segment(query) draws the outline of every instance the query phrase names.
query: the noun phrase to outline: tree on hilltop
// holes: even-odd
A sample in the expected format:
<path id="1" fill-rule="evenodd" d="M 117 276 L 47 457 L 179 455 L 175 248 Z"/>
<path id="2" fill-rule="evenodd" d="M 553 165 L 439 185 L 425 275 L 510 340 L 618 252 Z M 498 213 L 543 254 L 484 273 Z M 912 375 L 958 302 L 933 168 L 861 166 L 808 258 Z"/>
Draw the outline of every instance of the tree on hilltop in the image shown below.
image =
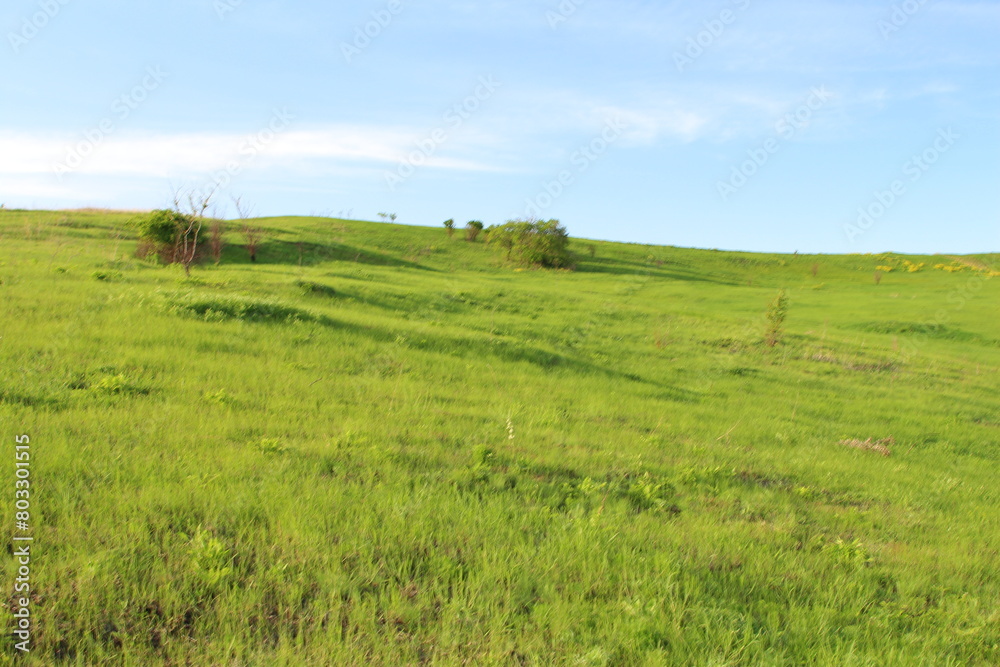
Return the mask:
<path id="1" fill-rule="evenodd" d="M 569 238 L 566 228 L 561 225 L 558 220 L 552 219 L 547 221 L 525 220 L 512 220 L 502 225 L 490 227 L 487 231 L 488 243 L 504 251 L 507 260 L 516 262 L 525 266 L 536 266 L 546 268 L 568 268 L 572 266 L 572 258 L 568 250 Z"/>

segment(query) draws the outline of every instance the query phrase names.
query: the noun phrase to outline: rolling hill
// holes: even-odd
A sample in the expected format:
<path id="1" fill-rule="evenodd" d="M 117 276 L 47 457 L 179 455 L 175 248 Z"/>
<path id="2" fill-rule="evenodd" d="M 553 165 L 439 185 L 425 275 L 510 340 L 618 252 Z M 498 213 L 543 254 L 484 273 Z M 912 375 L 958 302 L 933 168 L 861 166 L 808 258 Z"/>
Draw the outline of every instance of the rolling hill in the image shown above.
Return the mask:
<path id="1" fill-rule="evenodd" d="M 1000 403 L 999 256 L 774 255 L 572 240 L 576 271 L 548 271 L 505 265 L 494 249 L 430 228 L 319 218 L 256 219 L 264 234 L 258 262 L 250 262 L 234 222 L 219 266 L 207 260 L 191 272 L 135 258 L 131 213 L 0 211 L 0 420 L 8 443 L 1 539 L 14 545 L 14 438 L 31 436 L 32 652 L 17 665 L 329 665 L 333 664 L 634 665 L 1000 665 Z M 789 309 L 780 344 L 765 345 L 766 310 L 781 289 Z M 12 628 L 16 594 L 7 595 L 2 623 Z M 18 560 L 4 558 L 4 582 L 17 578 Z M 13 656 L 16 637 L 4 634 L 2 654 Z"/>

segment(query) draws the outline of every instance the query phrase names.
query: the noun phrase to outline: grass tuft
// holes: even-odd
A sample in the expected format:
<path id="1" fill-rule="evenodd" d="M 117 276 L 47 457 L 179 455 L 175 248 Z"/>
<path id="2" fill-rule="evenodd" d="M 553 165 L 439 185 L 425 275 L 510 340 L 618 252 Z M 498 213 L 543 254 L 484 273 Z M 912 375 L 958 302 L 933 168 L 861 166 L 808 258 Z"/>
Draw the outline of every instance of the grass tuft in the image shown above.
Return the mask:
<path id="1" fill-rule="evenodd" d="M 274 300 L 257 299 L 239 295 L 212 297 L 186 295 L 173 298 L 168 301 L 169 312 L 196 316 L 206 321 L 219 322 L 229 320 L 234 320 L 250 322 L 283 323 L 319 321 L 318 317 L 309 311 Z"/>

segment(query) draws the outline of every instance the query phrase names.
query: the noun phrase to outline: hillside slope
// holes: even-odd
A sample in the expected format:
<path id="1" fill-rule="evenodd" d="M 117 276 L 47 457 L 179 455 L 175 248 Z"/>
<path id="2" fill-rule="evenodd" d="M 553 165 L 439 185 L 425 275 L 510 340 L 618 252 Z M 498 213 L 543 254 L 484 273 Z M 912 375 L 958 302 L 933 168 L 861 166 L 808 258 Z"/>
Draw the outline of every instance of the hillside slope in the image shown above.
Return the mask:
<path id="1" fill-rule="evenodd" d="M 35 648 L 26 664 L 672 664 L 1000 664 L 1000 492 L 994 482 L 1000 453 L 998 257 L 767 255 L 573 240 L 577 271 L 535 271 L 504 265 L 491 249 L 435 229 L 320 218 L 262 218 L 265 240 L 252 264 L 234 226 L 221 262 L 183 270 L 136 259 L 127 213 L 0 211 L 0 418 L 6 439 L 31 435 Z M 774 348 L 764 345 L 765 310 L 781 288 L 790 298 L 786 334 Z M 14 581 L 18 562 L 8 557 L 3 580 Z M 0 529 L 7 545 L 18 532 L 9 520 Z M 5 635 L 0 652 L 12 656 L 14 642 Z M 2 496 L 13 507 L 13 475 Z"/>

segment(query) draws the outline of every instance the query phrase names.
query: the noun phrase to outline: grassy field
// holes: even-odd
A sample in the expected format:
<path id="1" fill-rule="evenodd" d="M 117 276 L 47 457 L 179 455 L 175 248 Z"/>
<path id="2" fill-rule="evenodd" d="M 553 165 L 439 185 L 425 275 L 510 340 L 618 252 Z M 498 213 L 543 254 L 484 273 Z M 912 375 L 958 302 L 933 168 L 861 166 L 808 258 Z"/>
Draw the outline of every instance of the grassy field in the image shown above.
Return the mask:
<path id="1" fill-rule="evenodd" d="M 4 446 L 0 540 L 14 544 L 14 436 L 31 437 L 33 651 L 21 657 L 8 631 L 0 642 L 0 665 L 1000 665 L 1000 378 L 999 256 L 947 257 L 766 255 L 573 240 L 577 271 L 534 271 L 505 266 L 491 249 L 435 229 L 317 218 L 266 218 L 259 262 L 251 264 L 234 230 L 221 263 L 183 270 L 136 259 L 127 213 L 0 211 L 0 421 Z M 765 310 L 781 288 L 790 299 L 785 338 L 775 348 L 764 345 Z M 9 629 L 18 564 L 6 547 L 2 624 Z"/>

